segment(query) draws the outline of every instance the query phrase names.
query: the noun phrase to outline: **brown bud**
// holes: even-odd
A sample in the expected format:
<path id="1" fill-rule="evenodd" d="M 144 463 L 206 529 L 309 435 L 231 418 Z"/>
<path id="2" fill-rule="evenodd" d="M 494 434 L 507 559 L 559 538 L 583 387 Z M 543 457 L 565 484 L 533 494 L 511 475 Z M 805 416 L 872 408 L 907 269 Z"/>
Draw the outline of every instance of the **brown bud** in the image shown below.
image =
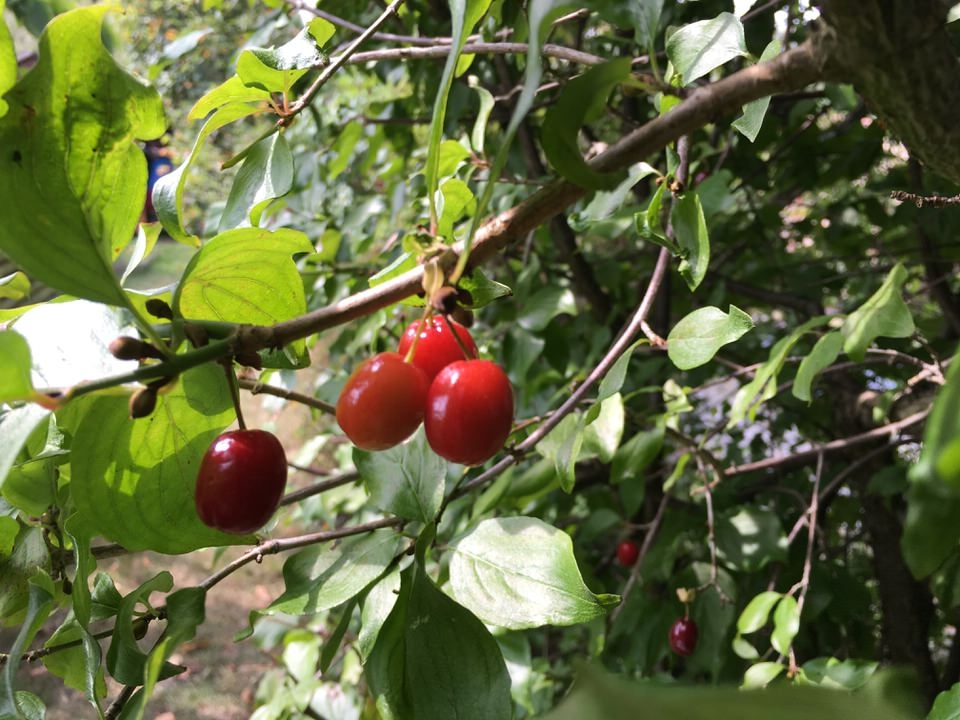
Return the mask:
<path id="1" fill-rule="evenodd" d="M 430 303 L 434 310 L 441 314 L 447 315 L 451 313 L 456 309 L 458 300 L 457 296 L 458 292 L 457 289 L 451 286 L 445 285 L 436 290 L 430 297 Z"/>
<path id="2" fill-rule="evenodd" d="M 137 390 L 131 395 L 129 403 L 129 411 L 131 419 L 136 419 L 146 417 L 152 413 L 156 406 L 157 398 L 157 389 L 149 386 Z"/>
<path id="3" fill-rule="evenodd" d="M 146 310 L 153 316 L 160 319 L 164 319 L 173 320 L 173 315 L 172 309 L 167 302 L 158 298 L 152 298 L 146 301 L 145 306 Z"/>
<path id="4" fill-rule="evenodd" d="M 116 358 L 122 360 L 138 360 L 146 358 L 152 358 L 161 359 L 165 356 L 151 344 L 134 337 L 126 336 L 121 336 L 114 339 L 108 347 L 109 352 Z"/>

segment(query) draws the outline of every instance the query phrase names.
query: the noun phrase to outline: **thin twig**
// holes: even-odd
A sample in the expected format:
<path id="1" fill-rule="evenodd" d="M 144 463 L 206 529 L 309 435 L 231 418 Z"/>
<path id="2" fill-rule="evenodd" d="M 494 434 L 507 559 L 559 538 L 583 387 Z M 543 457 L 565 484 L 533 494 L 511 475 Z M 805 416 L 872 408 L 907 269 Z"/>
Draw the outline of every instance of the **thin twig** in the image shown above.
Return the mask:
<path id="1" fill-rule="evenodd" d="M 239 378 L 239 387 L 250 391 L 252 395 L 266 394 L 302 404 L 334 416 L 336 409 L 334 405 L 296 391 L 288 390 L 245 378 Z"/>
<path id="2" fill-rule="evenodd" d="M 361 478 L 359 472 L 354 471 L 350 471 L 313 484 L 308 487 L 286 494 L 280 502 L 280 506 L 286 506 L 335 488 L 355 482 Z"/>
<path id="3" fill-rule="evenodd" d="M 645 557 L 648 553 L 659 531 L 665 512 L 670 500 L 670 493 L 664 493 L 638 552 L 638 557 L 632 568 L 621 595 L 621 603 L 609 614 L 609 625 L 613 625 L 626 605 L 627 599 L 639 580 L 641 567 Z"/>
<path id="4" fill-rule="evenodd" d="M 807 511 L 808 543 L 805 555 L 801 579 L 787 594 L 798 592 L 796 614 L 797 618 L 801 618 L 809 588 L 813 562 L 813 550 L 816 539 L 816 532 L 819 509 L 819 495 L 825 455 L 821 452 L 818 457 L 810 503 Z M 793 676 L 797 670 L 795 657 L 791 642 L 790 663 L 790 675 Z"/>

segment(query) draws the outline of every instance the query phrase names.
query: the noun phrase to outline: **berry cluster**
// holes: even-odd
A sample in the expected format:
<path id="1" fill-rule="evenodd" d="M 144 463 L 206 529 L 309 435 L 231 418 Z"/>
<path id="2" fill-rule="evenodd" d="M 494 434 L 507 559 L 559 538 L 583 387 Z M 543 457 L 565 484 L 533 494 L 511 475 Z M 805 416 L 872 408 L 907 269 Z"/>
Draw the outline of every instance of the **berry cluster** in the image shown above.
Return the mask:
<path id="1" fill-rule="evenodd" d="M 444 315 L 412 322 L 405 330 L 396 352 L 381 352 L 362 363 L 347 380 L 336 405 L 336 418 L 346 436 L 359 448 L 373 451 L 386 449 L 406 440 L 423 422 L 428 443 L 437 454 L 451 462 L 467 465 L 482 464 L 502 449 L 512 427 L 514 408 L 512 387 L 504 371 L 494 362 L 477 358 L 477 347 L 467 328 Z"/>

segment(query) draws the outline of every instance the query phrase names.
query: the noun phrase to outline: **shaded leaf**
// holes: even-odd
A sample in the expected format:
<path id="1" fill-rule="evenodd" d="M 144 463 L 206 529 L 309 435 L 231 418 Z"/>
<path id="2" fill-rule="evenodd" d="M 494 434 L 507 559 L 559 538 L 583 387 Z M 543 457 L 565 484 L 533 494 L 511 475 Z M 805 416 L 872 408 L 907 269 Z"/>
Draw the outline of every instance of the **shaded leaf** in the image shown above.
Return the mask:
<path id="1" fill-rule="evenodd" d="M 406 442 L 382 452 L 369 452 L 355 448 L 353 452 L 354 461 L 370 496 L 372 506 L 401 517 L 427 523 L 433 521 L 442 504 L 446 473 L 446 462 L 434 453 L 428 450 L 422 426 L 413 437 Z"/>
<path id="2" fill-rule="evenodd" d="M 769 95 L 746 104 L 743 108 L 743 114 L 732 122 L 732 126 L 752 142 L 754 142 L 761 128 L 766 113 L 769 106 L 771 97 Z M 781 52 L 781 46 L 778 40 L 774 39 L 768 44 L 759 58 L 760 63 L 771 59 Z"/>
<path id="3" fill-rule="evenodd" d="M 819 374 L 826 368 L 833 364 L 842 349 L 843 343 L 843 336 L 838 330 L 828 333 L 820 338 L 807 356 L 803 358 L 797 371 L 792 388 L 792 394 L 799 399 L 810 403 L 812 399 L 811 391 L 813 383 Z"/>
<path id="4" fill-rule="evenodd" d="M 285 136 L 278 132 L 255 144 L 246 155 L 231 188 L 219 225 L 220 231 L 245 226 L 259 226 L 262 212 L 271 201 L 288 193 L 293 185 L 294 171 L 294 160 Z"/>
<path id="5" fill-rule="evenodd" d="M 668 356 L 679 369 L 686 370 L 698 367 L 710 361 L 722 346 L 734 342 L 755 326 L 749 315 L 735 306 L 730 305 L 728 314 L 718 308 L 710 306 L 693 311 L 678 322 L 671 331 L 667 339 Z"/>
<path id="6" fill-rule="evenodd" d="M 694 191 L 688 191 L 676 198 L 671 208 L 671 218 L 676 242 L 679 246 L 681 261 L 678 270 L 692 292 L 701 284 L 709 265 L 710 251 L 709 238 L 704 214 L 698 194 Z"/>
<path id="7" fill-rule="evenodd" d="M 880 288 L 862 305 L 847 317 L 841 329 L 844 337 L 844 350 L 853 360 L 862 361 L 865 356 L 867 347 L 878 337 L 890 337 L 897 338 L 908 337 L 913 334 L 915 327 L 911 313 L 901 296 L 902 288 L 908 277 L 905 267 L 898 263 L 888 274 Z"/>

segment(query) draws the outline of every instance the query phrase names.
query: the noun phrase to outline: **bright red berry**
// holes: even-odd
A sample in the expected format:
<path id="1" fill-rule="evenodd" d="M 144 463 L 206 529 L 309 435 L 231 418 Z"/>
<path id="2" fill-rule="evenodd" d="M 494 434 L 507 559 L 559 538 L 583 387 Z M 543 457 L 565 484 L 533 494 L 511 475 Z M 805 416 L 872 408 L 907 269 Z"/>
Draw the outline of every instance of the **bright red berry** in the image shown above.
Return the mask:
<path id="1" fill-rule="evenodd" d="M 689 617 L 681 617 L 676 620 L 671 627 L 669 633 L 669 644 L 674 653 L 683 656 L 688 656 L 692 654 L 696 648 L 698 637 L 698 628 L 695 622 Z"/>
<path id="2" fill-rule="evenodd" d="M 446 366 L 431 383 L 427 397 L 424 423 L 427 439 L 432 449 L 440 456 L 452 462 L 467 465 L 480 465 L 501 450 L 512 428 L 514 405 L 512 387 L 504 371 L 495 363 L 488 360 L 473 359 L 454 362 Z"/>
<path id="3" fill-rule="evenodd" d="M 341 428 L 354 445 L 362 449 L 373 451 L 387 449 L 401 442 L 411 435 L 422 422 L 429 383 L 423 370 L 405 361 L 399 353 L 383 352 L 368 359 L 359 366 L 348 379 L 339 397 L 336 407 L 336 418 Z"/>
<path id="4" fill-rule="evenodd" d="M 617 546 L 617 559 L 620 565 L 624 567 L 632 567 L 637 561 L 639 554 L 639 546 L 634 540 L 624 540 Z"/>
<path id="5" fill-rule="evenodd" d="M 452 362 L 476 358 L 478 353 L 476 345 L 468 329 L 462 325 L 446 317 L 435 315 L 426 320 L 418 320 L 408 325 L 400 339 L 398 353 L 406 357 L 416 338 L 416 346 L 411 360 L 414 365 L 422 369 L 431 382 L 441 370 Z"/>
<path id="6" fill-rule="evenodd" d="M 249 534 L 262 527 L 271 517 L 277 508 L 287 481 L 287 466 L 285 452 L 279 440 L 268 431 L 243 429 L 224 433 L 217 437 L 202 458 L 195 488 L 195 506 L 200 519 L 207 525 L 225 532 L 237 534 Z"/>

